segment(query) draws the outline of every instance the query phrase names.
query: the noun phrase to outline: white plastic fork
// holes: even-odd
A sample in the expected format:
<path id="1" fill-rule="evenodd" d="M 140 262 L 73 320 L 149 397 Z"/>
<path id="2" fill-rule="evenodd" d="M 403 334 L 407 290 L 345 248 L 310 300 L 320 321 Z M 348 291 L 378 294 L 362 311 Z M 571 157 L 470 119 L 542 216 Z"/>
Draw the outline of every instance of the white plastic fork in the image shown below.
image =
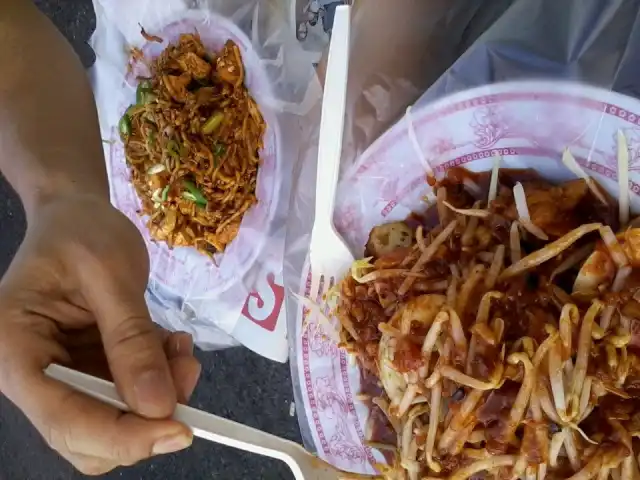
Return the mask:
<path id="1" fill-rule="evenodd" d="M 306 451 L 303 447 L 295 443 L 227 419 L 186 406 L 178 405 L 173 418 L 191 428 L 194 436 L 221 444 L 284 461 L 290 468 L 296 480 L 338 480 L 342 478 L 366 478 L 360 475 L 348 474 L 340 471 Z M 45 370 L 45 374 L 89 396 L 123 411 L 129 411 L 128 406 L 121 400 L 113 383 L 58 365 L 52 364 Z"/>
<path id="2" fill-rule="evenodd" d="M 342 238 L 336 231 L 333 219 L 336 189 L 340 165 L 345 114 L 350 44 L 350 6 L 340 6 L 336 9 L 330 45 L 324 89 L 321 118 L 317 167 L 315 218 L 310 245 L 311 287 L 309 298 L 315 302 L 344 274 L 354 260 L 353 256 Z"/>

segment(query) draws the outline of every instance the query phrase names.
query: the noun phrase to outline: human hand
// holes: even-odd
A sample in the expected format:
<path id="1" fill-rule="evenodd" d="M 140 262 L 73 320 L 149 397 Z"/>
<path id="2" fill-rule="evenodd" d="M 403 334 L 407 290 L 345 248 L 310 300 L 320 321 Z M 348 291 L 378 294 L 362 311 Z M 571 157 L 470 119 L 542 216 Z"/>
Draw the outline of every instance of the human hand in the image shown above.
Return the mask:
<path id="1" fill-rule="evenodd" d="M 178 401 L 185 402 L 194 390 L 200 373 L 200 365 L 193 355 L 193 344 L 188 334 L 163 335 L 152 323 L 144 300 L 144 293 L 148 277 L 148 256 L 143 242 L 135 227 L 106 201 L 96 197 L 76 195 L 48 201 L 31 215 L 24 241 L 0 286 L 0 391 L 22 410 L 51 446 L 83 473 L 96 476 L 122 465 L 130 465 L 150 456 L 188 448 L 193 438 L 187 426 L 169 419 Z M 123 400 L 130 406 L 132 413 L 123 413 L 45 376 L 43 371 L 50 363 L 58 363 L 114 381 Z"/>

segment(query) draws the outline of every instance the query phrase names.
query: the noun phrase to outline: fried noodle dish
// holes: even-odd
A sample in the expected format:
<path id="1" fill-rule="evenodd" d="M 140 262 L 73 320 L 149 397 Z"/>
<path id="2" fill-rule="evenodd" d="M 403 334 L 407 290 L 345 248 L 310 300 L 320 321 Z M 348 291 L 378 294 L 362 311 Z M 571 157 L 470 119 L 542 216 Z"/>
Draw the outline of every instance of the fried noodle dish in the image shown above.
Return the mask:
<path id="1" fill-rule="evenodd" d="M 236 237 L 244 214 L 256 201 L 256 183 L 260 163 L 259 152 L 263 145 L 265 123 L 256 103 L 244 84 L 245 72 L 238 46 L 229 40 L 220 52 L 207 52 L 197 34 L 183 34 L 177 43 L 169 46 L 149 66 L 151 77 L 139 79 L 135 105 L 131 105 L 120 121 L 119 127 L 133 184 L 142 204 L 141 214 L 149 217 L 148 228 L 152 239 L 165 242 L 170 246 L 191 246 L 206 254 L 224 251 L 226 246 Z"/>
<path id="2" fill-rule="evenodd" d="M 456 166 L 440 180 L 430 179 L 436 199 L 426 216 L 376 227 L 371 232 L 364 259 L 355 261 L 348 276 L 332 292 L 334 312 L 340 323 L 340 346 L 355 356 L 363 377 L 360 398 L 371 406 L 365 441 L 386 454 L 390 464 L 378 466 L 383 479 L 517 479 L 625 480 L 640 479 L 640 336 L 637 331 L 640 308 L 640 231 L 628 222 L 628 202 L 618 204 L 592 178 L 584 177 L 554 186 L 530 170 L 500 170 L 498 160 L 491 172 L 473 173 Z"/>

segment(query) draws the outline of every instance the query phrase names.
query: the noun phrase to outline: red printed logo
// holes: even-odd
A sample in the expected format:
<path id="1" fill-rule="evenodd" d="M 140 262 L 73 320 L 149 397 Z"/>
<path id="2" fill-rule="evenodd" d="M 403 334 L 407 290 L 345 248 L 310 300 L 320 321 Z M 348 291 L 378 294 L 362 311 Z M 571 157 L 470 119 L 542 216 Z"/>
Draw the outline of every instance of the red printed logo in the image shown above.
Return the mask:
<path id="1" fill-rule="evenodd" d="M 266 277 L 258 282 L 257 289 L 249 294 L 242 310 L 242 315 L 268 331 L 274 331 L 284 299 L 284 287 L 275 283 L 275 274 L 269 273 Z"/>

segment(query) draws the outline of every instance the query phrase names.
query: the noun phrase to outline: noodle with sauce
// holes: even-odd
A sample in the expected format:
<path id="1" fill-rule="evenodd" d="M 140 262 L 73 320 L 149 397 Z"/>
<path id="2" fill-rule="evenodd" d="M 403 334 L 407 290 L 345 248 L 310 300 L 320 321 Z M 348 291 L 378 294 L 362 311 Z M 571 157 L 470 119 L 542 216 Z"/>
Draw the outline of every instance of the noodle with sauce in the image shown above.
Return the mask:
<path id="1" fill-rule="evenodd" d="M 230 39 L 220 52 L 207 52 L 197 34 L 183 34 L 177 43 L 169 46 L 150 64 L 151 78 L 141 79 L 137 91 L 137 102 L 129 108 L 120 121 L 119 128 L 133 185 L 142 203 L 141 214 L 148 216 L 148 229 L 153 239 L 167 243 L 170 248 L 177 246 L 191 246 L 206 254 L 222 252 L 237 235 L 243 215 L 257 202 L 256 185 L 265 125 L 262 115 L 246 87 L 244 69 L 238 46 Z"/>
<path id="2" fill-rule="evenodd" d="M 640 316 L 640 228 L 619 228 L 618 205 L 593 180 L 582 178 L 554 186 L 529 170 L 502 170 L 478 174 L 454 167 L 440 180 L 430 179 L 438 202 L 421 221 L 410 220 L 375 227 L 371 232 L 364 260 L 355 261 L 351 274 L 337 286 L 334 313 L 340 321 L 340 345 L 355 356 L 366 379 L 359 397 L 370 402 L 367 443 L 389 454 L 389 464 L 378 466 L 383 479 L 518 479 L 535 480 L 640 479 L 640 337 L 634 330 Z"/>

